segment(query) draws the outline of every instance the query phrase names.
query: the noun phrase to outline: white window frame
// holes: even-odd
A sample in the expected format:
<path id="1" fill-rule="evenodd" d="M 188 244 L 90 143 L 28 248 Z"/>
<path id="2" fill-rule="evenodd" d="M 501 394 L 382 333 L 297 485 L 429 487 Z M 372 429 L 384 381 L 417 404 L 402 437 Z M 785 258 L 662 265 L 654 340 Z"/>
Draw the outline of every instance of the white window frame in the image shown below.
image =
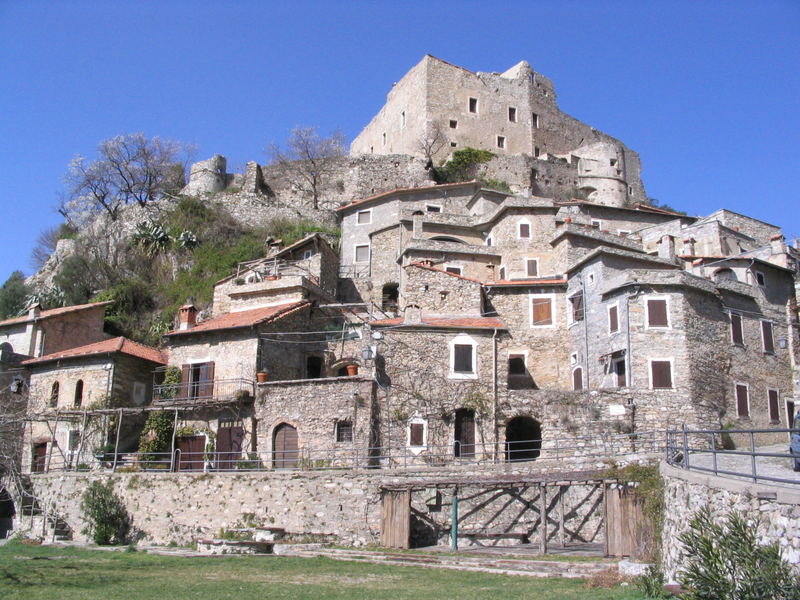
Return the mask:
<path id="1" fill-rule="evenodd" d="M 313 250 L 305 250 L 303 253 L 303 260 L 307 260 L 311 258 L 314 254 Z"/>
<path id="2" fill-rule="evenodd" d="M 516 106 L 508 106 L 507 117 L 508 115 L 508 121 L 511 122 L 516 123 L 518 120 L 518 115 L 519 113 Z M 511 118 L 512 116 L 512 110 L 513 112 L 513 119 Z"/>
<path id="3" fill-rule="evenodd" d="M 591 219 L 591 228 L 595 229 L 602 230 L 602 220 L 598 219 Z"/>
<path id="4" fill-rule="evenodd" d="M 574 352 L 570 353 L 570 364 L 573 365 L 577 365 L 578 361 L 578 354 L 577 352 Z"/>
<path id="5" fill-rule="evenodd" d="M 669 295 L 647 295 L 643 297 L 645 305 L 645 329 L 652 330 L 667 330 L 672 329 L 671 306 L 671 300 Z M 665 300 L 666 310 L 667 326 L 650 326 L 649 321 L 649 300 Z"/>
<path id="6" fill-rule="evenodd" d="M 425 212 L 429 212 L 431 213 L 438 214 L 442 213 L 442 205 L 436 204 L 426 203 L 425 206 Z M 434 208 L 439 210 L 430 210 L 430 208 Z"/>
<path id="7" fill-rule="evenodd" d="M 734 390 L 733 398 L 736 410 L 736 414 L 737 418 L 752 419 L 752 410 L 750 388 L 749 384 L 745 382 L 739 381 L 734 381 Z M 740 415 L 739 412 L 737 390 L 738 386 L 744 386 L 746 390 L 747 396 L 747 403 L 748 411 L 747 415 Z"/>
<path id="8" fill-rule="evenodd" d="M 499 267 L 498 273 L 500 281 L 501 280 L 505 280 L 505 277 L 507 269 L 505 265 L 501 264 Z"/>
<path id="9" fill-rule="evenodd" d="M 766 289 L 767 285 L 766 284 L 766 277 L 763 271 L 754 270 L 754 280 L 757 286 L 762 289 Z M 759 275 L 764 283 L 758 283 Z"/>
<path id="10" fill-rule="evenodd" d="M 613 335 L 620 332 L 620 317 L 619 302 L 615 302 L 607 307 L 608 319 L 607 321 L 608 325 L 608 334 Z M 611 327 L 610 313 L 612 308 L 616 308 L 617 318 L 617 329 L 612 332 Z"/>
<path id="11" fill-rule="evenodd" d="M 585 378 L 585 374 L 584 370 L 583 365 L 577 364 L 571 369 L 570 374 L 571 380 L 570 384 L 573 391 L 586 391 Z M 581 384 L 582 386 L 580 390 L 577 390 L 574 385 L 575 378 L 574 377 L 575 371 L 581 369 Z"/>
<path id="12" fill-rule="evenodd" d="M 468 114 L 480 114 L 480 106 L 479 99 L 476 97 L 468 97 Z M 473 100 L 475 101 L 475 111 L 471 110 L 472 99 Z"/>
<path id="13" fill-rule="evenodd" d="M 540 277 L 540 271 L 539 267 L 540 261 L 538 257 L 525 257 L 525 277 L 532 277 L 536 278 Z M 530 276 L 528 267 L 530 261 L 536 262 L 536 275 Z"/>
<path id="14" fill-rule="evenodd" d="M 556 299 L 556 294 L 552 293 L 541 294 L 531 293 L 528 296 L 529 322 L 531 328 L 538 329 L 551 329 L 556 327 L 557 308 Z M 533 309 L 532 300 L 535 298 L 549 298 L 551 306 L 551 324 L 547 325 L 536 325 L 533 321 Z"/>
<path id="15" fill-rule="evenodd" d="M 530 240 L 532 236 L 532 226 L 531 222 L 526 219 L 522 219 L 517 222 L 516 228 L 517 230 L 517 239 L 522 240 Z M 521 234 L 521 226 L 525 224 L 528 225 L 528 233 L 529 233 L 528 237 L 523 237 Z"/>
<path id="16" fill-rule="evenodd" d="M 775 324 L 772 320 L 768 319 L 759 319 L 759 327 L 761 336 L 762 346 L 762 353 L 769 355 L 777 355 L 776 349 L 777 351 L 775 336 Z M 772 336 L 772 352 L 768 352 L 766 348 L 766 339 L 764 335 L 764 328 L 763 323 L 770 323 L 770 329 Z"/>
<path id="17" fill-rule="evenodd" d="M 648 379 L 649 389 L 654 390 L 673 390 L 677 389 L 676 382 L 676 375 L 674 367 L 674 357 L 655 357 L 653 358 L 648 358 Z M 655 362 L 669 362 L 672 388 L 654 388 L 653 383 L 653 378 L 652 363 Z"/>
<path id="18" fill-rule="evenodd" d="M 461 333 L 448 342 L 449 350 L 449 369 L 448 378 L 463 380 L 477 379 L 478 375 L 477 352 L 478 342 L 473 338 L 467 334 Z M 455 362 L 455 345 L 468 345 L 472 346 L 472 372 L 457 372 L 454 370 Z"/>
<path id="19" fill-rule="evenodd" d="M 532 112 L 531 113 L 531 124 L 533 129 L 539 128 L 540 120 L 538 113 Z"/>
<path id="20" fill-rule="evenodd" d="M 355 244 L 354 249 L 353 260 L 354 264 L 369 264 L 371 260 L 371 244 Z M 358 261 L 357 256 L 357 250 L 362 247 L 366 247 L 367 251 L 368 257 L 366 261 Z"/>
<path id="21" fill-rule="evenodd" d="M 775 388 L 768 387 L 766 391 L 767 403 L 767 416 L 770 424 L 781 424 L 781 394 L 779 389 Z M 771 391 L 777 393 L 777 412 L 778 420 L 774 421 L 770 418 L 769 395 Z"/>
<path id="22" fill-rule="evenodd" d="M 445 272 L 456 275 L 463 276 L 463 270 L 464 270 L 463 266 L 455 264 L 445 264 L 444 267 Z M 455 273 L 451 271 L 448 271 L 448 269 L 458 269 L 458 273 Z"/>
<path id="23" fill-rule="evenodd" d="M 372 209 L 366 209 L 364 210 L 357 211 L 356 216 L 355 222 L 356 226 L 372 224 Z M 363 214 L 368 215 L 368 220 L 365 222 L 359 222 L 359 216 Z"/>
<path id="24" fill-rule="evenodd" d="M 493 239 L 491 235 L 487 237 L 485 241 L 485 245 L 488 247 L 492 247 L 493 245 Z"/>
<path id="25" fill-rule="evenodd" d="M 428 421 L 416 413 L 408 421 L 406 425 L 406 445 L 411 452 L 415 454 L 418 454 L 427 448 L 428 440 Z M 412 424 L 421 424 L 423 427 L 423 444 L 411 446 L 411 428 Z"/>
<path id="26" fill-rule="evenodd" d="M 613 388 L 619 389 L 628 387 L 628 370 L 627 357 L 623 356 L 616 358 L 611 358 L 609 362 L 610 369 L 610 373 L 613 377 Z M 624 365 L 625 371 L 625 381 L 623 385 L 619 385 L 618 380 L 618 374 L 617 367 L 618 363 Z"/>

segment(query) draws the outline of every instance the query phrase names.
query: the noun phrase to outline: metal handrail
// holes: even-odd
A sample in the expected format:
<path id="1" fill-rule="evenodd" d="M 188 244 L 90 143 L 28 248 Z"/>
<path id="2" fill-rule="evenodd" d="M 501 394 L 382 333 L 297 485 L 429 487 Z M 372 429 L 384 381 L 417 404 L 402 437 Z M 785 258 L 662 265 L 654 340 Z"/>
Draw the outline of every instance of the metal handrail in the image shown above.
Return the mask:
<path id="1" fill-rule="evenodd" d="M 240 378 L 232 379 L 217 379 L 206 381 L 198 381 L 173 384 L 154 384 L 153 389 L 153 402 L 159 404 L 175 402 L 197 402 L 233 398 L 238 395 L 246 393 L 250 396 L 254 395 L 254 381 Z"/>

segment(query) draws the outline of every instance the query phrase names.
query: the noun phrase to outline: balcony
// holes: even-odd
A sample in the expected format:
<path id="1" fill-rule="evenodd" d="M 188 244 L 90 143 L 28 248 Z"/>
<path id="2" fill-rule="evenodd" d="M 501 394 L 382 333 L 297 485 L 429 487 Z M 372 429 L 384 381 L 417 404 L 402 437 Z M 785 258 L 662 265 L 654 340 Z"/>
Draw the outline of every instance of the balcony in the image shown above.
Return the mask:
<path id="1" fill-rule="evenodd" d="M 370 263 L 357 263 L 359 264 L 341 265 L 339 269 L 339 278 L 361 279 L 370 277 Z"/>
<path id="2" fill-rule="evenodd" d="M 254 396 L 254 380 L 240 379 L 221 379 L 192 381 L 178 384 L 156 384 L 153 388 L 153 403 L 164 405 L 208 404 L 218 402 L 227 402 L 237 400 L 245 400 Z"/>

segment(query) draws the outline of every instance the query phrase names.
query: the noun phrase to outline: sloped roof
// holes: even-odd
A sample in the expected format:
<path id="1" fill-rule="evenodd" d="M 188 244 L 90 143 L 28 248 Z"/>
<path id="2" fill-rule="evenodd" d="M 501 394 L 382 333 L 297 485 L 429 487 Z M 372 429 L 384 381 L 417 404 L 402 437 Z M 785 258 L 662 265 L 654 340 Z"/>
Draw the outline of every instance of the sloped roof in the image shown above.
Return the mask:
<path id="1" fill-rule="evenodd" d="M 379 327 L 390 326 L 421 327 L 440 328 L 467 329 L 507 329 L 505 323 L 500 319 L 496 317 L 470 316 L 453 316 L 431 315 L 422 315 L 420 323 L 410 323 L 405 321 L 404 317 L 398 317 L 390 319 L 383 319 L 370 322 L 371 326 Z"/>
<path id="2" fill-rule="evenodd" d="M 93 309 L 106 306 L 113 303 L 110 300 L 104 302 L 100 302 L 84 304 L 45 310 L 41 311 L 35 318 L 27 314 L 22 316 L 0 321 L 0 327 L 10 325 L 21 324 L 34 321 L 38 321 L 63 315 L 69 313 Z"/>
<path id="3" fill-rule="evenodd" d="M 404 268 L 413 267 L 434 272 L 439 273 L 473 283 L 479 284 L 483 283 L 478 280 L 473 278 L 466 277 L 458 274 L 449 272 L 441 269 L 423 264 L 419 262 L 414 262 L 404 266 Z"/>
<path id="4" fill-rule="evenodd" d="M 567 281 L 566 279 L 556 278 L 549 278 L 545 279 L 536 279 L 514 280 L 500 280 L 483 283 L 487 287 L 530 287 L 543 286 L 566 285 Z"/>
<path id="5" fill-rule="evenodd" d="M 118 353 L 128 355 L 160 364 L 166 364 L 166 360 L 159 350 L 127 339 L 122 336 L 62 351 L 23 361 L 22 365 L 35 365 L 64 359 L 84 357 L 105 354 Z"/>
<path id="6" fill-rule="evenodd" d="M 165 335 L 169 336 L 185 335 L 231 329 L 250 327 L 277 321 L 304 308 L 308 307 L 311 303 L 306 300 L 301 301 L 229 313 L 199 323 L 190 329 L 184 330 L 173 330 Z"/>
<path id="7" fill-rule="evenodd" d="M 363 199 L 357 200 L 337 208 L 336 212 L 342 211 L 374 201 L 386 198 L 396 194 L 403 194 L 451 189 L 464 186 L 478 186 L 477 182 L 473 180 L 474 181 L 444 184 L 407 188 L 397 188 Z"/>

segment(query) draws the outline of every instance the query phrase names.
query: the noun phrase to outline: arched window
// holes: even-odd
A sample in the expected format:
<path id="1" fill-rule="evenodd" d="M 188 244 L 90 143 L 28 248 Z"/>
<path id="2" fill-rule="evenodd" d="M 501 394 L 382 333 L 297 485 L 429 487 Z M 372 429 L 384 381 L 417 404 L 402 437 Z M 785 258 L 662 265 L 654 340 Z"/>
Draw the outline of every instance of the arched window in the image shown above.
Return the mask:
<path id="1" fill-rule="evenodd" d="M 573 386 L 573 390 L 578 391 L 583 390 L 583 371 L 582 367 L 578 367 L 573 370 L 572 374 Z"/>
<path id="2" fill-rule="evenodd" d="M 732 269 L 728 268 L 722 268 L 717 270 L 714 274 L 714 282 L 727 281 L 737 281 L 738 279 L 735 273 Z"/>
<path id="3" fill-rule="evenodd" d="M 60 385 L 58 381 L 54 381 L 51 387 L 49 399 L 49 407 L 56 407 L 58 403 L 59 392 L 60 390 Z"/>
<path id="4" fill-rule="evenodd" d="M 84 384 L 82 380 L 78 380 L 75 385 L 74 404 L 75 407 L 80 407 L 82 403 L 83 397 L 83 392 Z"/>

